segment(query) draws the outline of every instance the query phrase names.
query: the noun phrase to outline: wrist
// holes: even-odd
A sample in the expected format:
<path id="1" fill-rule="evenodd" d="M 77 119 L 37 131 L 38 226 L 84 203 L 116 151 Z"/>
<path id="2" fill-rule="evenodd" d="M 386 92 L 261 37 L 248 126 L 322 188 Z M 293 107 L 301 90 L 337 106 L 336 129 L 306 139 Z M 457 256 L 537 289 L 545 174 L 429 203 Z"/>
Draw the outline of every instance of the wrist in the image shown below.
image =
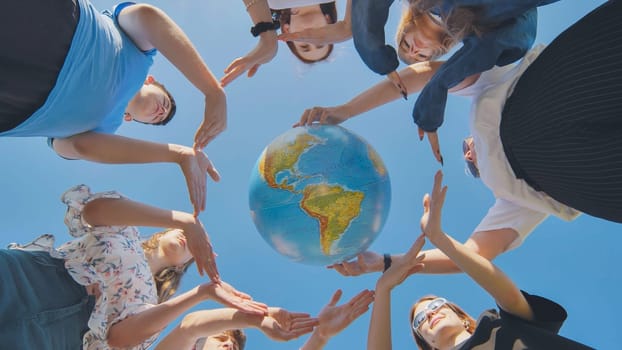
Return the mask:
<path id="1" fill-rule="evenodd" d="M 392 263 L 392 258 L 390 254 L 386 253 L 384 254 L 383 255 L 383 273 L 385 272 L 391 267 Z"/>

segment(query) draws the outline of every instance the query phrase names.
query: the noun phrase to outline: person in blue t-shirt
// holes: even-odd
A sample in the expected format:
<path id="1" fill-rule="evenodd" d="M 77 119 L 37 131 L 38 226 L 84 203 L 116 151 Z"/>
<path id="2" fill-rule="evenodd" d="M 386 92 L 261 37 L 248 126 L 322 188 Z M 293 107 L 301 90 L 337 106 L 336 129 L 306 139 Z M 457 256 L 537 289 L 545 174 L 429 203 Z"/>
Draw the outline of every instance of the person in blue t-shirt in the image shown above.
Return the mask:
<path id="1" fill-rule="evenodd" d="M 60 156 L 70 159 L 81 159 L 104 163 L 137 163 L 170 162 L 179 164 L 185 176 L 196 216 L 205 207 L 206 172 L 215 180 L 219 179 L 218 171 L 201 150 L 226 127 L 226 95 L 216 79 L 182 30 L 162 11 L 150 5 L 125 2 L 116 6 L 111 12 L 98 12 L 88 0 L 25 0 L 8 4 L 1 16 L 0 44 L 3 48 L 0 58 L 0 136 L 26 137 L 35 136 L 48 137 L 48 143 Z M 175 112 L 174 98 L 148 74 L 157 49 L 205 95 L 205 110 L 204 119 L 194 138 L 194 147 L 154 143 L 113 135 L 124 119 L 150 124 L 166 124 Z"/>

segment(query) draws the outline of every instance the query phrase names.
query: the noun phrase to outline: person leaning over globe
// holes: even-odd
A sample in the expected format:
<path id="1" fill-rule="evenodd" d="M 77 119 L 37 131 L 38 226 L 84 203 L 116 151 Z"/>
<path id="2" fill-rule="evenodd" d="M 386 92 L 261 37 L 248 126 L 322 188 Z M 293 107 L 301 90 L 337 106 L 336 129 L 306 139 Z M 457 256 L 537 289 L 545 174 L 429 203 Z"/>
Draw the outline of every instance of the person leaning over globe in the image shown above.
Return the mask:
<path id="1" fill-rule="evenodd" d="M 202 149 L 226 127 L 226 97 L 223 90 L 186 35 L 164 12 L 148 4 L 121 3 L 109 12 L 99 13 L 89 0 L 22 0 L 5 3 L 1 24 L 0 43 L 3 49 L 0 67 L 0 137 L 47 137 L 49 145 L 63 158 L 118 164 L 165 162 L 178 164 L 184 174 L 196 215 L 205 208 L 206 172 L 216 181 L 219 176 Z M 147 74 L 158 50 L 204 95 L 205 106 L 203 120 L 194 137 L 194 147 L 149 142 L 113 135 L 124 120 L 159 125 L 167 124 L 176 111 L 173 97 Z"/>
<path id="2" fill-rule="evenodd" d="M 622 143 L 619 113 L 622 108 L 622 93 L 619 88 L 622 83 L 622 24 L 615 19 L 622 14 L 622 1 L 614 0 L 605 3 L 581 19 L 557 37 L 548 47 L 538 46 L 531 50 L 519 64 L 497 67 L 467 79 L 457 87 L 455 93 L 474 97 L 470 123 L 472 137 L 465 142 L 464 155 L 472 170 L 494 194 L 496 201 L 464 245 L 490 260 L 517 246 L 550 214 L 568 221 L 575 219 L 581 212 L 615 222 L 622 222 Z M 344 105 L 334 108 L 320 108 L 306 112 L 297 124 L 305 124 L 318 120 L 325 123 L 337 123 L 399 97 L 399 93 L 390 82 L 384 82 L 371 88 Z M 401 256 L 386 257 L 372 252 L 364 252 L 354 261 L 331 266 L 344 275 L 355 275 L 382 270 L 384 265 Z M 406 70 L 404 77 L 409 91 L 419 91 L 438 63 L 417 63 Z M 439 250 L 426 251 L 425 273 L 459 272 L 458 267 Z M 584 58 L 592 52 L 599 52 L 598 57 L 588 62 Z M 587 43 L 578 50 L 575 42 Z"/>

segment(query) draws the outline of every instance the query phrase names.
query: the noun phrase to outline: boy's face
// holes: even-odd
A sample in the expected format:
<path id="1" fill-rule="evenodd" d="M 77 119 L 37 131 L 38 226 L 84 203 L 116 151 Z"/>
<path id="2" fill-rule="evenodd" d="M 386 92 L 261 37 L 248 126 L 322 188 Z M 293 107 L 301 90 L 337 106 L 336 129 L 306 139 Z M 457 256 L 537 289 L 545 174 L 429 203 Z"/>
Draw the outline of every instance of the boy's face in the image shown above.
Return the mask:
<path id="1" fill-rule="evenodd" d="M 222 333 L 214 336 L 207 337 L 203 348 L 198 350 L 239 350 L 239 347 L 235 339 L 226 334 Z"/>
<path id="2" fill-rule="evenodd" d="M 168 115 L 171 107 L 171 101 L 167 94 L 158 86 L 145 81 L 145 83 L 133 99 L 134 104 L 136 108 L 131 115 L 132 119 L 143 123 L 152 124 L 158 123 L 165 119 Z"/>

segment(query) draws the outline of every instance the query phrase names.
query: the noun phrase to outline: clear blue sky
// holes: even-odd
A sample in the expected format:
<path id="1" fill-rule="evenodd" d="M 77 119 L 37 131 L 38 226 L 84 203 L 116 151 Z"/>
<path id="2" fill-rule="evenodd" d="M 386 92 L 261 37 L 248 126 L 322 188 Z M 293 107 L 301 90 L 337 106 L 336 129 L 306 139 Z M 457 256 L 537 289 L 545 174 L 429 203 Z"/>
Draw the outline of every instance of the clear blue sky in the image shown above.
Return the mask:
<path id="1" fill-rule="evenodd" d="M 343 277 L 331 270 L 293 263 L 273 251 L 256 232 L 248 210 L 248 180 L 255 161 L 269 141 L 289 128 L 306 108 L 316 105 L 327 106 L 343 103 L 381 79 L 365 67 L 358 57 L 350 41 L 337 46 L 330 62 L 308 68 L 298 63 L 281 43 L 276 59 L 261 68 L 254 79 L 241 78 L 228 87 L 228 129 L 205 149 L 222 174 L 221 183 L 209 183 L 206 211 L 200 216 L 219 255 L 218 262 L 222 278 L 268 304 L 316 314 L 337 288 L 343 288 L 345 301 L 364 288 L 373 289 L 378 274 L 354 278 Z M 622 291 L 618 252 L 622 242 L 619 225 L 582 215 L 572 223 L 550 217 L 517 249 L 497 259 L 496 263 L 524 290 L 553 299 L 565 306 L 570 315 L 560 333 L 600 349 L 617 348 L 622 340 L 618 324 Z M 26 242 L 42 233 L 55 233 L 58 243 L 70 239 L 62 220 L 66 209 L 59 200 L 61 193 L 71 185 L 86 183 L 95 191 L 115 189 L 134 199 L 166 208 L 191 211 L 184 180 L 176 166 L 163 164 L 120 166 L 63 160 L 48 149 L 43 138 L 20 139 L 0 137 L 0 157 L 3 161 L 0 190 L 0 207 L 3 225 L 0 231 L 0 247 L 14 241 Z M 401 100 L 367 113 L 343 125 L 367 139 L 381 155 L 390 173 L 393 193 L 390 213 L 383 231 L 370 249 L 380 252 L 404 252 L 419 233 L 422 196 L 431 188 L 433 174 L 439 167 L 432 156 L 427 143 L 419 142 L 410 115 L 415 96 L 407 102 Z M 256 41 L 249 33 L 250 22 L 241 1 L 153 0 L 154 4 L 165 10 L 186 31 L 207 63 L 219 78 L 231 60 L 252 48 Z M 465 175 L 460 143 L 468 131 L 469 99 L 449 97 L 445 123 L 439 133 L 445 164 L 445 177 L 449 190 L 444 212 L 444 230 L 460 240 L 465 240 L 493 203 L 493 196 L 480 182 Z M 409 307 L 420 295 L 432 293 L 445 296 L 476 316 L 484 309 L 494 307 L 494 300 L 464 275 L 430 276 L 416 274 L 394 290 L 392 304 L 394 349 L 414 349 L 407 320 Z M 203 111 L 203 98 L 160 54 L 151 72 L 177 96 L 178 114 L 167 127 L 124 125 L 118 132 L 123 135 L 157 141 L 190 145 Z M 565 28 L 602 2 L 594 0 L 571 1 L 567 0 L 540 9 L 537 43 L 548 43 Z M 369 317 L 368 312 L 329 343 L 327 349 L 359 349 L 365 346 Z M 249 349 L 296 349 L 306 337 L 287 343 L 273 343 L 257 331 L 250 330 L 248 345 Z M 193 268 L 183 282 L 182 291 L 204 281 Z M 400 3 L 395 3 L 386 32 L 392 37 L 400 10 Z M 94 5 L 101 10 L 112 7 L 114 1 L 94 0 Z M 146 228 L 141 230 L 146 236 L 154 230 Z M 345 2 L 338 5 L 342 17 Z M 205 303 L 200 307 L 211 308 L 215 304 Z"/>

